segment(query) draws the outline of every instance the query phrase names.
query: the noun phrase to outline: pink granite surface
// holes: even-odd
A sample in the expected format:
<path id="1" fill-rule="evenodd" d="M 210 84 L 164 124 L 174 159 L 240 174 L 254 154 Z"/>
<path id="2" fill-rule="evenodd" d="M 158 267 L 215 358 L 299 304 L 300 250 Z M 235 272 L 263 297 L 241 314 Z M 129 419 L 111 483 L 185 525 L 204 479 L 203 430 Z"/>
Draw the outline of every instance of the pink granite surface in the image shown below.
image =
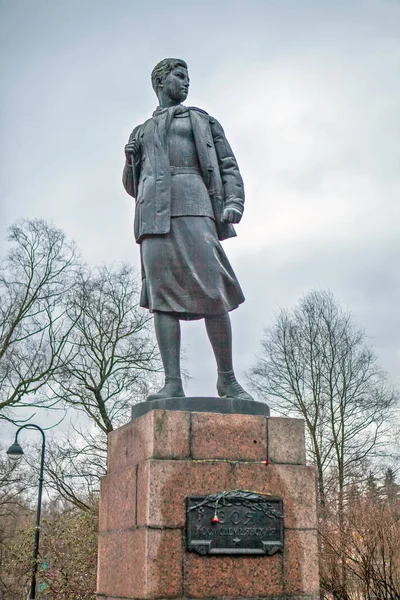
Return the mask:
<path id="1" fill-rule="evenodd" d="M 123 475 L 119 472 L 107 475 L 101 479 L 100 486 L 99 529 L 100 532 L 109 530 L 130 528 L 136 525 L 136 466 L 130 466 L 123 471 Z"/>
<path id="2" fill-rule="evenodd" d="M 282 556 L 279 552 L 271 557 L 259 556 L 246 557 L 242 556 L 201 556 L 195 553 L 187 553 L 184 558 L 184 591 L 186 596 L 197 598 L 224 597 L 233 598 L 238 597 L 260 597 L 282 593 L 284 588 Z"/>
<path id="3" fill-rule="evenodd" d="M 229 462 L 213 462 L 179 461 L 166 460 L 162 461 L 151 460 L 139 465 L 138 478 L 138 513 L 137 517 L 139 526 L 166 527 L 184 527 L 186 520 L 186 497 L 192 495 L 206 495 L 226 489 L 232 489 L 234 485 L 233 468 Z"/>
<path id="4" fill-rule="evenodd" d="M 201 413 L 193 412 L 192 417 L 191 457 L 195 459 L 225 459 L 237 461 L 242 460 L 265 460 L 267 456 L 267 430 L 265 417 L 248 415 Z"/>
<path id="5" fill-rule="evenodd" d="M 319 560 L 317 530 L 287 530 L 285 533 L 284 576 L 285 582 L 285 592 L 292 595 L 309 594 L 318 594 L 319 588 Z"/>
<path id="6" fill-rule="evenodd" d="M 288 595 L 286 594 L 277 596 L 277 595 L 260 596 L 256 597 L 251 597 L 247 596 L 245 600 L 260 600 L 261 597 L 264 600 L 320 600 L 320 595 L 318 592 L 317 594 L 297 595 Z M 111 596 L 107 596 L 96 594 L 97 600 L 121 600 L 122 597 Z M 178 600 L 188 600 L 187 596 L 180 596 L 175 598 Z M 123 598 L 122 600 L 136 600 L 138 599 L 132 598 Z M 227 596 L 223 600 L 230 600 Z M 211 600 L 207 598 L 206 600 Z"/>
<path id="7" fill-rule="evenodd" d="M 147 598 L 167 598 L 181 596 L 183 591 L 183 575 L 182 571 L 183 555 L 183 539 L 181 530 L 177 529 L 173 530 L 163 530 L 149 529 L 147 563 L 148 567 L 147 578 Z"/>
<path id="8" fill-rule="evenodd" d="M 182 595 L 183 583 L 182 570 L 183 554 L 181 530 L 160 530 L 143 528 L 130 530 L 106 533 L 99 536 L 99 566 L 97 588 L 99 595 L 127 598 L 170 598 Z"/>
<path id="9" fill-rule="evenodd" d="M 320 600 L 320 595 L 318 592 L 317 594 L 297 595 L 285 595 L 287 594 L 277 596 L 277 595 L 260 596 L 252 598 L 247 596 L 245 600 L 260 600 L 261 597 L 264 600 Z M 106 596 L 97 594 L 96 596 L 97 600 L 121 600 L 121 597 L 111 596 Z M 187 596 L 180 596 L 175 598 L 177 600 L 188 600 Z M 136 600 L 138 599 L 132 598 L 122 598 L 122 600 Z M 223 600 L 230 600 L 227 596 Z M 206 600 L 211 600 L 207 598 Z"/>
<path id="10" fill-rule="evenodd" d="M 269 440 L 268 449 L 269 459 L 271 463 L 288 464 L 306 464 L 305 443 L 305 432 L 303 419 L 292 419 L 271 417 L 267 419 L 268 423 L 268 434 Z"/>
<path id="11" fill-rule="evenodd" d="M 146 598 L 147 562 L 147 533 L 145 529 L 138 530 L 136 529 L 100 534 L 99 538 L 97 591 L 103 595 L 142 598 Z"/>
<path id="12" fill-rule="evenodd" d="M 189 441 L 190 413 L 175 411 L 154 410 L 135 421 L 137 444 L 136 457 L 137 463 L 151 458 L 168 459 L 178 459 L 189 458 Z M 149 444 L 149 439 L 154 441 Z"/>
<path id="13" fill-rule="evenodd" d="M 256 464 L 239 464 L 235 468 L 235 478 L 234 482 L 235 488 L 253 491 L 281 497 L 284 504 L 285 526 L 289 528 L 316 528 L 316 505 L 315 472 L 314 468 L 309 466 L 281 465 L 271 464 L 267 466 Z"/>
<path id="14" fill-rule="evenodd" d="M 98 600 L 128 600 L 180 598 L 222 598 L 271 599 L 278 596 L 283 600 L 318 600 L 318 552 L 316 528 L 315 474 L 313 468 L 305 466 L 304 427 L 301 420 L 206 413 L 190 413 L 156 410 L 109 434 L 109 474 L 101 481 Z M 282 497 L 284 502 L 285 526 L 285 551 L 271 556 L 201 556 L 185 549 L 186 497 L 239 488 Z M 267 448 L 270 461 L 268 466 L 260 463 L 267 457 Z"/>
<path id="15" fill-rule="evenodd" d="M 151 458 L 189 458 L 189 439 L 190 413 L 175 411 L 154 410 L 134 421 L 111 432 L 108 438 L 108 474 L 118 470 L 137 464 Z"/>

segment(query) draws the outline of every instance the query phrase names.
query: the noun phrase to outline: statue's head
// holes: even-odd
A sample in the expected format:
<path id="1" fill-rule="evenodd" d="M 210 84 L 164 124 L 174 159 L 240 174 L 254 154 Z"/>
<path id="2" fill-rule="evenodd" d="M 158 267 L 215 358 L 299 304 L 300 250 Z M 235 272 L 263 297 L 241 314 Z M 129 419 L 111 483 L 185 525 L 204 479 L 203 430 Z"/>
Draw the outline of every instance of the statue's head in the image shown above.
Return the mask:
<path id="1" fill-rule="evenodd" d="M 159 62 L 154 68 L 151 75 L 152 87 L 160 100 L 160 94 L 164 94 L 173 100 L 179 103 L 184 101 L 188 95 L 189 81 L 187 66 L 186 62 L 182 59 L 170 58 L 166 58 Z"/>

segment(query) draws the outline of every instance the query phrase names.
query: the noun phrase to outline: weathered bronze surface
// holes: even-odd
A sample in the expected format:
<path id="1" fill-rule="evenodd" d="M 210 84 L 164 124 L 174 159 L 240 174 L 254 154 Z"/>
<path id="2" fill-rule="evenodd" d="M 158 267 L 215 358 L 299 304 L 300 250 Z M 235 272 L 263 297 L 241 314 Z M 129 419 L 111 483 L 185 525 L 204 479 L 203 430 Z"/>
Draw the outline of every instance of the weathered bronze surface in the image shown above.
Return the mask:
<path id="1" fill-rule="evenodd" d="M 196 496 L 187 498 L 187 521 L 186 525 L 187 541 L 187 549 L 202 554 L 236 554 L 257 555 L 264 554 L 271 555 L 278 551 L 282 551 L 284 542 L 283 535 L 283 503 L 282 499 L 240 490 L 235 490 L 207 496 Z"/>
<path id="2" fill-rule="evenodd" d="M 152 401 L 185 396 L 182 383 L 180 362 L 181 320 L 205 319 L 206 330 L 216 359 L 218 373 L 217 392 L 220 397 L 254 401 L 236 380 L 232 359 L 232 337 L 229 313 L 244 301 L 244 295 L 220 241 L 236 235 L 234 225 L 240 222 L 244 208 L 244 186 L 234 154 L 218 121 L 203 110 L 196 107 L 183 105 L 189 90 L 189 76 L 186 63 L 181 59 L 168 58 L 161 61 L 153 70 L 151 79 L 159 104 L 152 117 L 134 129 L 125 148 L 126 159 L 123 174 L 123 183 L 126 191 L 136 199 L 134 233 L 141 250 L 142 280 L 141 305 L 154 313 L 154 325 L 165 373 L 165 385 L 155 394 L 149 395 L 148 400 Z"/>
<path id="3" fill-rule="evenodd" d="M 269 408 L 265 403 L 256 401 L 249 402 L 245 400 L 233 398 L 201 397 L 182 397 L 180 398 L 171 398 L 142 402 L 134 405 L 131 412 L 132 420 L 139 418 L 152 410 L 162 410 L 192 412 L 201 412 L 225 414 L 238 414 L 264 416 L 267 417 L 271 414 Z"/>

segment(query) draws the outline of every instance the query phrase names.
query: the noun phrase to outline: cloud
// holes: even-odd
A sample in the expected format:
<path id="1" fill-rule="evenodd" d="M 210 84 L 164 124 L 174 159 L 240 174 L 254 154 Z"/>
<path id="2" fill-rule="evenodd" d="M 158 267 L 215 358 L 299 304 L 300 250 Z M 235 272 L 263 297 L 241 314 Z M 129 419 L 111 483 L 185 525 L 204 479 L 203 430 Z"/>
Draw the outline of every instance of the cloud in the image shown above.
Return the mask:
<path id="1" fill-rule="evenodd" d="M 398 72 L 400 53 L 400 3 L 381 0 L 327 2 L 314 0 L 227 2 L 151 2 L 145 5 L 124 0 L 29 4 L 17 1 L 8 4 L 3 25 L 4 67 L 1 234 L 2 241 L 6 226 L 20 216 L 49 218 L 76 240 L 91 263 L 125 260 L 139 267 L 138 250 L 132 236 L 133 202 L 120 185 L 124 146 L 132 127 L 149 117 L 156 103 L 149 79 L 152 66 L 164 56 L 181 56 L 188 61 L 191 77 L 189 103 L 204 108 L 220 120 L 236 153 L 246 186 L 246 212 L 235 239 L 224 244 L 248 299 L 232 316 L 235 335 L 235 351 L 239 372 L 250 367 L 264 327 L 280 307 L 292 304 L 311 287 L 330 288 L 368 331 L 387 369 L 398 378 L 398 300 L 400 156 L 398 151 L 400 83 Z M 187 389 L 192 393 L 214 393 L 213 358 L 201 322 L 184 325 L 187 365 L 194 377 Z"/>

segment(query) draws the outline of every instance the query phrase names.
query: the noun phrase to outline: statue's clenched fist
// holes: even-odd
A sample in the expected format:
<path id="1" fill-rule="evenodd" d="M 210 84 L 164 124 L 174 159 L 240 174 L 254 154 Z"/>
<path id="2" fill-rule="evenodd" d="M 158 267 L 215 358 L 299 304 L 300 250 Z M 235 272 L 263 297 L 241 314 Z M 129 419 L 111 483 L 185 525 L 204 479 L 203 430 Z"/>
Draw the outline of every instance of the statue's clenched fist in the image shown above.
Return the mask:
<path id="1" fill-rule="evenodd" d="M 135 139 L 132 140 L 125 145 L 125 153 L 126 159 L 129 163 L 130 162 L 138 155 L 139 151 L 139 142 Z"/>
<path id="2" fill-rule="evenodd" d="M 233 224 L 236 224 L 240 222 L 242 216 L 241 212 L 236 209 L 230 208 L 225 208 L 223 212 L 222 219 L 225 222 Z"/>

